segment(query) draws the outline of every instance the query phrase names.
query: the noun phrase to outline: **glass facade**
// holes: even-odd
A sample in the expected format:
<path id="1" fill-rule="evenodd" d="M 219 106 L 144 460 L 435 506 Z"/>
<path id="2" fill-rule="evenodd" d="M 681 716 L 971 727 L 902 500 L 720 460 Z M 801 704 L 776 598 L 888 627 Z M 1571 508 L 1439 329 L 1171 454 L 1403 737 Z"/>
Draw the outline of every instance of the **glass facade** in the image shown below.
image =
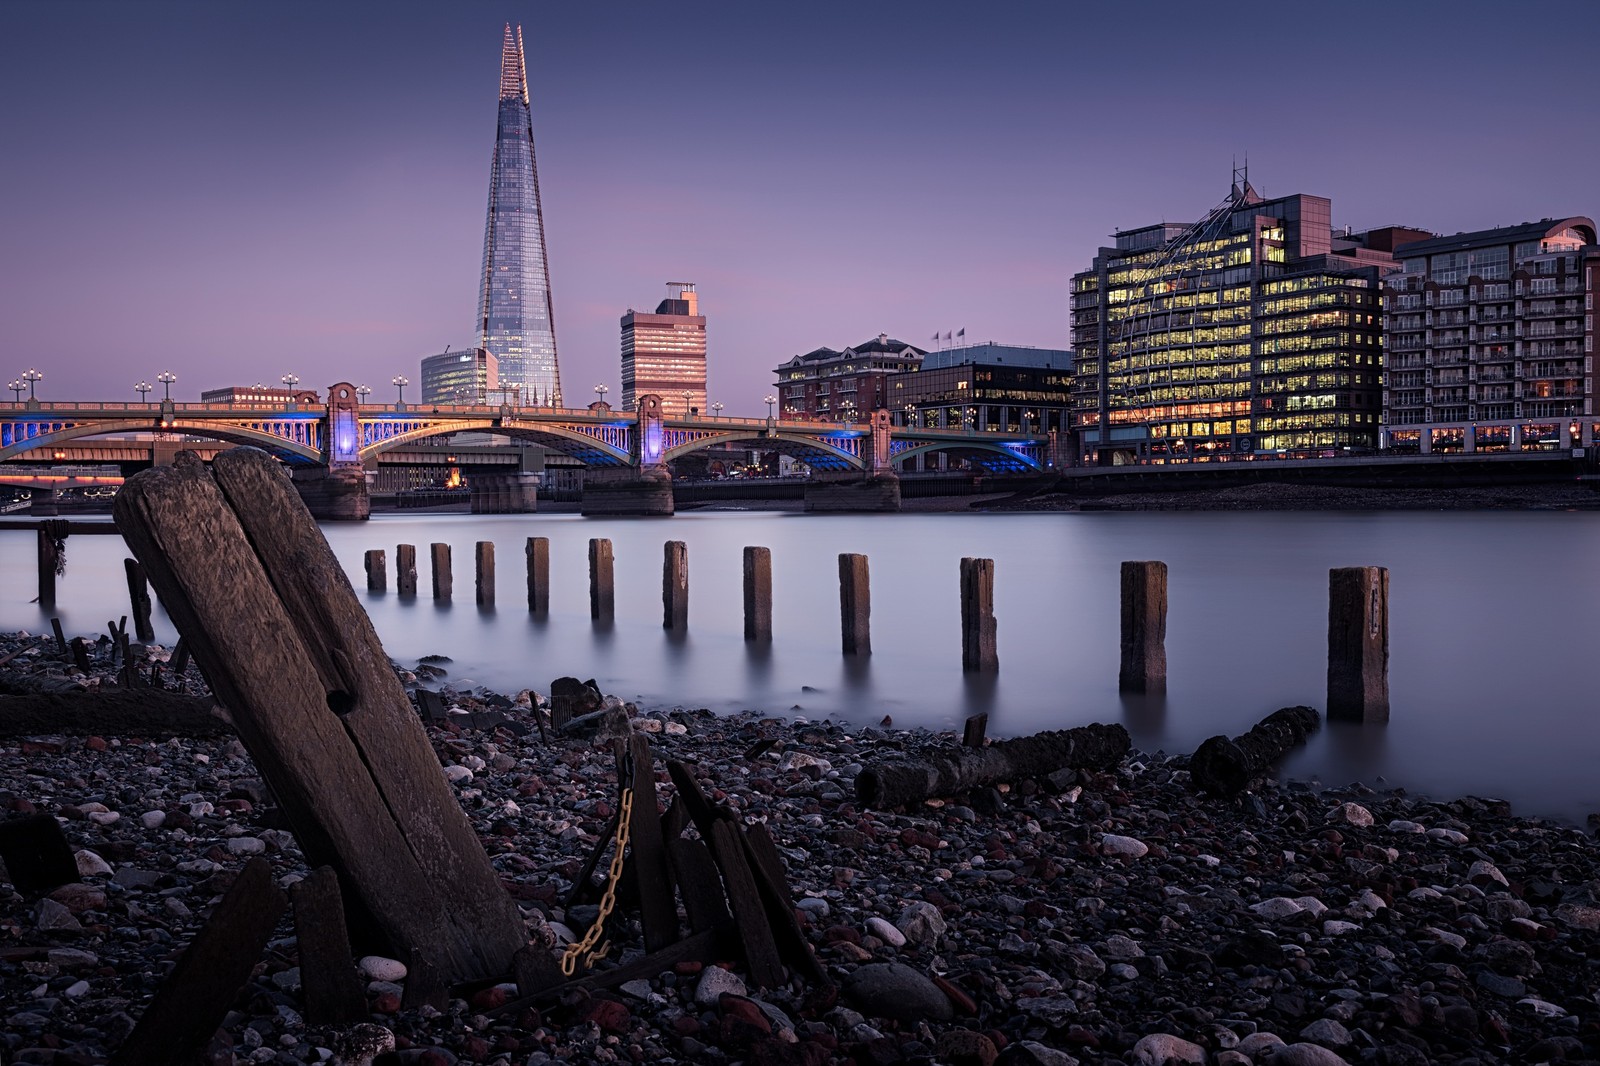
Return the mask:
<path id="1" fill-rule="evenodd" d="M 521 34 L 507 25 L 504 36 L 497 134 L 492 166 L 479 305 L 479 343 L 498 360 L 500 388 L 516 391 L 512 402 L 561 407 L 562 401 L 544 231 Z"/>
<path id="2" fill-rule="evenodd" d="M 420 385 L 422 402 L 434 404 L 472 404 L 499 403 L 505 399 L 504 391 L 499 388 L 496 359 L 485 348 L 451 351 L 424 358 L 421 363 Z"/>

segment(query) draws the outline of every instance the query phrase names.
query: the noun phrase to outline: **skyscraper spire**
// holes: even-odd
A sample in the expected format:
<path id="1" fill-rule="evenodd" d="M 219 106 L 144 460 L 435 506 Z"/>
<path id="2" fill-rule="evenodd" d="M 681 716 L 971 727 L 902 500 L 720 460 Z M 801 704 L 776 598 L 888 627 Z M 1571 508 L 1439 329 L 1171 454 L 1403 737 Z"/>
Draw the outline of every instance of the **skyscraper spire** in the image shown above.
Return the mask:
<path id="1" fill-rule="evenodd" d="M 552 406 L 562 404 L 542 211 L 520 26 L 514 34 L 508 22 L 503 39 L 497 134 L 492 166 L 477 328 L 481 344 L 497 357 L 500 387 L 517 391 L 524 402 L 539 394 Z"/>

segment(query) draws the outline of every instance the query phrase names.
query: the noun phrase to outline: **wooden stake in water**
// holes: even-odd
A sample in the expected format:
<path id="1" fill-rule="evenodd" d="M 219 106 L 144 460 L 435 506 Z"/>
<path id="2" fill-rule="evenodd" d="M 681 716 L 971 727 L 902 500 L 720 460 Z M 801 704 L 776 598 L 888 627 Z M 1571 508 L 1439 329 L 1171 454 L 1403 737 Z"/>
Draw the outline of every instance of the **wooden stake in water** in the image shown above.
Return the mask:
<path id="1" fill-rule="evenodd" d="M 744 637 L 748 641 L 770 641 L 772 636 L 771 552 L 767 547 L 746 546 L 743 550 Z"/>
<path id="2" fill-rule="evenodd" d="M 475 580 L 476 602 L 481 605 L 492 605 L 495 601 L 495 558 L 493 541 L 478 541 L 475 546 Z"/>
<path id="3" fill-rule="evenodd" d="M 386 551 L 381 549 L 366 550 L 364 561 L 368 591 L 379 592 L 387 591 L 387 568 Z"/>
<path id="4" fill-rule="evenodd" d="M 663 624 L 665 629 L 683 631 L 687 630 L 688 602 L 687 548 L 684 541 L 667 541 L 664 546 L 663 585 Z"/>
<path id="5" fill-rule="evenodd" d="M 154 632 L 152 622 L 152 602 L 146 576 L 142 567 L 135 559 L 125 559 L 125 570 L 130 596 L 131 611 L 135 625 L 135 632 L 137 639 L 143 642 L 154 641 Z"/>
<path id="6" fill-rule="evenodd" d="M 839 564 L 840 597 L 843 653 L 849 655 L 871 655 L 870 622 L 870 598 L 868 558 L 865 554 L 841 553 L 838 558 Z"/>
<path id="7" fill-rule="evenodd" d="M 435 542 L 430 545 L 430 550 L 432 569 L 432 584 L 434 599 L 451 599 L 453 594 L 453 579 L 451 546 L 446 543 Z"/>
<path id="8" fill-rule="evenodd" d="M 1372 722 L 1389 720 L 1388 662 L 1388 609 L 1389 575 L 1387 568 L 1371 566 L 1330 569 L 1329 591 L 1327 717 Z"/>
<path id="9" fill-rule="evenodd" d="M 1167 665 L 1164 643 L 1167 612 L 1167 565 L 1158 561 L 1124 561 L 1121 566 L 1121 662 L 1119 674 L 1119 690 L 1127 692 L 1159 693 L 1166 691 Z"/>
<path id="10" fill-rule="evenodd" d="M 398 544 L 396 554 L 396 571 L 397 593 L 402 596 L 416 596 L 417 590 L 416 547 L 410 544 Z"/>
<path id="11" fill-rule="evenodd" d="M 525 549 L 527 567 L 527 593 L 529 611 L 539 614 L 547 614 L 549 609 L 549 594 L 550 570 L 549 539 L 545 537 L 528 537 Z"/>
<path id="12" fill-rule="evenodd" d="M 590 597 L 591 617 L 597 620 L 611 620 L 614 616 L 614 578 L 612 541 L 604 538 L 594 538 L 589 541 Z"/>
<path id="13" fill-rule="evenodd" d="M 994 563 L 992 559 L 967 557 L 960 561 L 960 579 L 963 671 L 994 671 L 998 669 L 997 643 L 997 625 L 993 610 L 994 580 Z"/>

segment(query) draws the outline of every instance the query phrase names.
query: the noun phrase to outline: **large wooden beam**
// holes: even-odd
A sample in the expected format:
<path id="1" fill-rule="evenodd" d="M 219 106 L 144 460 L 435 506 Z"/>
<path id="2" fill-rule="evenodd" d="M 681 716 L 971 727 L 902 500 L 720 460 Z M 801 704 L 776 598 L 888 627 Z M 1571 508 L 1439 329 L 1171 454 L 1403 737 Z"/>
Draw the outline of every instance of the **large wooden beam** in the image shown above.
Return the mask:
<path id="1" fill-rule="evenodd" d="M 402 958 L 427 960 L 444 979 L 454 981 L 502 975 L 525 939 L 519 915 L 466 820 L 356 593 L 280 465 L 264 452 L 243 447 L 218 455 L 209 470 L 193 457 L 132 477 L 115 499 L 116 521 L 256 762 L 288 815 L 310 866 L 332 865 L 355 901 Z"/>

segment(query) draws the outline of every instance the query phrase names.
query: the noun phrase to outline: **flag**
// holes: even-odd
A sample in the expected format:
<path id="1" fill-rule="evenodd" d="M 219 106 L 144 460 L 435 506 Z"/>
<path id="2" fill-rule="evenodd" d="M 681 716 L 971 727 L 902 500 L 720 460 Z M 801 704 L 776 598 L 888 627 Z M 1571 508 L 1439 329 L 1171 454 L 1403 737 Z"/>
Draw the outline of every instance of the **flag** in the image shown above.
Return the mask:
<path id="1" fill-rule="evenodd" d="M 966 332 L 964 327 L 955 335 L 959 338 L 964 338 Z"/>
<path id="2" fill-rule="evenodd" d="M 939 335 L 937 331 L 932 338 L 932 342 L 937 343 L 939 339 Z"/>
<path id="3" fill-rule="evenodd" d="M 952 340 L 952 335 L 948 330 L 944 335 L 944 339 L 948 342 Z"/>

